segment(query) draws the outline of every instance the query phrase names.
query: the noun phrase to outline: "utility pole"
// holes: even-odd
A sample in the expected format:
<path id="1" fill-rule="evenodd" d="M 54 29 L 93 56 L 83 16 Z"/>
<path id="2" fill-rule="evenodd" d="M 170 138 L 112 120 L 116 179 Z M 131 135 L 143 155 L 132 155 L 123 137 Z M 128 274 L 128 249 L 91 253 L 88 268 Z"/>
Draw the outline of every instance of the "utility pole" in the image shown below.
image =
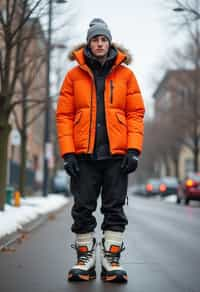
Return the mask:
<path id="1" fill-rule="evenodd" d="M 43 195 L 45 198 L 48 194 L 49 178 L 49 167 L 48 163 L 51 155 L 52 155 L 52 147 L 50 134 L 51 128 L 51 109 L 50 88 L 50 83 L 51 61 L 51 47 L 52 25 L 52 10 L 53 0 L 49 0 L 48 15 L 48 25 L 47 46 L 47 60 L 46 81 L 46 107 L 44 125 L 44 150 L 43 171 Z M 63 4 L 68 2 L 65 0 L 56 0 L 55 2 L 59 4 Z"/>
<path id="2" fill-rule="evenodd" d="M 47 60 L 46 81 L 46 109 L 45 113 L 44 134 L 44 159 L 43 164 L 44 162 L 43 169 L 43 195 L 44 197 L 48 195 L 49 172 L 48 162 L 49 160 L 49 153 L 51 145 L 50 142 L 50 127 L 51 123 L 50 116 L 51 111 L 50 90 L 50 68 L 51 47 L 51 43 L 52 23 L 52 0 L 49 1 L 48 22 L 48 26 L 47 47 Z"/>

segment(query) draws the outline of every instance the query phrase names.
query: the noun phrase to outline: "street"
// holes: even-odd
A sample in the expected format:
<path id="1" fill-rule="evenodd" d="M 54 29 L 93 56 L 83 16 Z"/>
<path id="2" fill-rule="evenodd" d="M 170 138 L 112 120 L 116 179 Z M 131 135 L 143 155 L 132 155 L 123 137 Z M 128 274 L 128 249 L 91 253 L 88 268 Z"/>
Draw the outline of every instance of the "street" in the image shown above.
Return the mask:
<path id="1" fill-rule="evenodd" d="M 126 233 L 125 245 L 126 249 L 122 255 L 122 264 L 127 269 L 129 277 L 128 284 L 110 284 L 102 282 L 100 278 L 100 264 L 98 259 L 97 266 L 97 279 L 89 282 L 73 283 L 66 282 L 66 275 L 68 271 L 74 263 L 75 257 L 74 251 L 70 246 L 73 242 L 73 237 L 70 231 L 71 221 L 70 209 L 72 201 L 68 206 L 66 210 L 53 217 L 46 223 L 31 233 L 20 243 L 16 243 L 12 246 L 10 251 L 0 253 L 0 292 L 33 292 L 33 291 L 44 292 L 81 291 L 83 289 L 88 292 L 97 291 L 108 291 L 115 288 L 115 292 L 123 291 L 128 292 L 200 292 L 200 278 L 199 274 L 200 268 L 200 210 L 199 205 L 181 206 L 153 199 L 143 199 L 129 195 L 129 205 L 125 207 L 129 220 L 129 224 Z M 101 222 L 101 215 L 97 212 L 98 221 Z M 100 230 L 98 226 L 97 234 L 100 241 Z"/>

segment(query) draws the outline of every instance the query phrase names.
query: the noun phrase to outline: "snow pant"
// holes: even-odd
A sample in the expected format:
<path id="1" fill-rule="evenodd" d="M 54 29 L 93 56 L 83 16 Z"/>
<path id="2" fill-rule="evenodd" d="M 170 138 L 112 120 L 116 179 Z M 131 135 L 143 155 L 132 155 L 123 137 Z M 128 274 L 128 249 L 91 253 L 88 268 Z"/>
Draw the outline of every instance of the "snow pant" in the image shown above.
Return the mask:
<path id="1" fill-rule="evenodd" d="M 127 218 L 124 212 L 123 207 L 126 201 L 128 180 L 128 175 L 121 172 L 121 167 L 122 159 L 108 159 L 106 160 L 78 160 L 80 171 L 79 177 L 71 177 L 71 191 L 74 197 L 74 204 L 72 208 L 72 216 L 74 220 L 71 230 L 75 233 L 84 233 L 93 232 L 97 224 L 96 219 L 92 213 L 96 210 L 97 204 L 97 200 L 101 192 L 101 197 L 102 203 L 101 208 L 101 212 L 104 216 L 103 222 L 101 228 L 103 231 L 108 230 L 123 232 L 128 223 Z"/>

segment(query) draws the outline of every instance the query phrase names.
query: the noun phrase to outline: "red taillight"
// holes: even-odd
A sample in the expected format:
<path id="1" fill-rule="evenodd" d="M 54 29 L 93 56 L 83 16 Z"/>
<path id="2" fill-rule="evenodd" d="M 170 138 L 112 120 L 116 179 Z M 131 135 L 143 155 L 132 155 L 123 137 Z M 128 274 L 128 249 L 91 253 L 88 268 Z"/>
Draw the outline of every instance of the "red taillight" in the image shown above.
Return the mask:
<path id="1" fill-rule="evenodd" d="M 185 182 L 186 187 L 190 187 L 194 186 L 194 181 L 191 179 L 186 180 L 186 184 Z"/>
<path id="2" fill-rule="evenodd" d="M 146 186 L 146 190 L 150 192 L 154 189 L 153 188 L 152 184 L 147 184 Z"/>
<path id="3" fill-rule="evenodd" d="M 160 192 L 165 192 L 166 190 L 167 189 L 165 184 L 161 184 L 159 188 L 160 190 Z"/>

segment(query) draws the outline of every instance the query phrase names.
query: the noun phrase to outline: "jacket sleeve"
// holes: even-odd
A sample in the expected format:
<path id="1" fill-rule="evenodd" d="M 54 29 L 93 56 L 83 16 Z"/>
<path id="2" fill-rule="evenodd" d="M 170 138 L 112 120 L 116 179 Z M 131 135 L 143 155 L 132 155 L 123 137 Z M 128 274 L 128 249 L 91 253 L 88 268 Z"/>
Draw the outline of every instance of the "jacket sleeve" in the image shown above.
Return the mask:
<path id="1" fill-rule="evenodd" d="M 131 148 L 137 149 L 140 153 L 142 150 L 143 143 L 144 127 L 144 117 L 145 109 L 143 100 L 139 86 L 137 81 L 133 72 L 131 70 L 130 76 L 128 82 L 128 86 L 126 104 L 126 112 L 128 135 L 128 149 Z"/>
<path id="2" fill-rule="evenodd" d="M 74 143 L 73 138 L 73 134 L 74 112 L 74 100 L 73 83 L 71 79 L 70 78 L 70 74 L 68 73 L 65 78 L 61 88 L 60 95 L 58 99 L 56 114 L 56 122 L 58 139 L 60 151 L 62 156 L 67 153 L 74 153 L 75 151 Z"/>

